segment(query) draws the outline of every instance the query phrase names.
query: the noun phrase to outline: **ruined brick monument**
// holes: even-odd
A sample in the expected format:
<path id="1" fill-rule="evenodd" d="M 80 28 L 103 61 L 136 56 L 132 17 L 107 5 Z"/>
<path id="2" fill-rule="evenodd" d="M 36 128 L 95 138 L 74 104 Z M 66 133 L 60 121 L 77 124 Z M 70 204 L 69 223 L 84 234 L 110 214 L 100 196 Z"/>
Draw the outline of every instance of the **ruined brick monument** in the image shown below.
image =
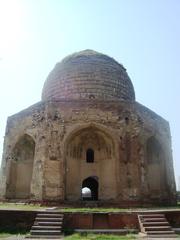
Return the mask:
<path id="1" fill-rule="evenodd" d="M 71 55 L 60 61 L 50 73 L 44 85 L 42 93 L 42 100 L 34 105 L 8 118 L 5 136 L 1 179 L 1 199 L 28 199 L 36 201 L 81 202 L 88 200 L 110 203 L 124 204 L 128 203 L 128 206 L 135 203 L 161 203 L 174 204 L 176 200 L 176 194 L 171 145 L 171 136 L 168 122 L 152 111 L 135 101 L 135 95 L 133 85 L 124 67 L 109 56 L 90 50 L 86 50 Z M 83 187 L 91 192 L 87 195 L 83 195 Z"/>

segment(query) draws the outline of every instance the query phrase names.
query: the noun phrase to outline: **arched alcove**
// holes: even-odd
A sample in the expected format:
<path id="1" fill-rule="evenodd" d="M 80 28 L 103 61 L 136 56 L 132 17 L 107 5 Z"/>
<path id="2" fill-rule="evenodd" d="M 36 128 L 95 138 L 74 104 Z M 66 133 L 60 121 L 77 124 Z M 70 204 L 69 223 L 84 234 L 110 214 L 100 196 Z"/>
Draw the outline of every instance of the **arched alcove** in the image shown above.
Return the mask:
<path id="1" fill-rule="evenodd" d="M 30 197 L 30 189 L 32 176 L 34 157 L 35 147 L 35 143 L 33 139 L 29 135 L 25 134 L 19 140 L 15 145 L 15 146 L 11 154 L 10 171 L 8 184 L 7 191 L 7 198 L 10 198 L 25 199 Z"/>
<path id="2" fill-rule="evenodd" d="M 149 189 L 150 191 L 150 195 L 155 197 L 155 196 L 159 197 L 159 195 L 161 195 L 162 190 L 165 189 L 166 183 L 165 184 L 165 179 L 166 171 L 165 173 L 164 153 L 161 145 L 158 140 L 154 137 L 150 137 L 147 141 L 146 147 L 147 157 L 147 176 Z"/>
<path id="3" fill-rule="evenodd" d="M 161 161 L 162 153 L 162 149 L 160 144 L 156 138 L 154 137 L 150 137 L 147 142 L 147 160 L 149 164 L 156 163 L 160 163 Z"/>

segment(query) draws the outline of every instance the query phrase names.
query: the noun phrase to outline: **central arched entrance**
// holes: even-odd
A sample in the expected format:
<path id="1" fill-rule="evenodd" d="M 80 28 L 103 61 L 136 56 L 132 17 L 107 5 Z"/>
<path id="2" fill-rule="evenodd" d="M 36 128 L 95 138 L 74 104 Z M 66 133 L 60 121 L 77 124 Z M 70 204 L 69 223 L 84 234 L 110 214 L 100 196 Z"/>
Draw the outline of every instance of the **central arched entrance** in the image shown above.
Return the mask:
<path id="1" fill-rule="evenodd" d="M 98 178 L 96 177 L 89 177 L 85 179 L 84 179 L 82 183 L 82 200 L 89 201 L 97 201 L 98 199 Z"/>
<path id="2" fill-rule="evenodd" d="M 98 200 L 108 200 L 116 198 L 116 161 L 114 152 L 115 145 L 111 135 L 104 130 L 94 126 L 87 126 L 89 127 L 84 127 L 72 132 L 67 138 L 65 144 L 65 150 L 64 154 L 65 158 L 65 199 L 68 201 L 76 201 L 84 199 L 93 201 Z M 83 194 L 82 189 L 86 191 L 86 195 Z M 97 188 L 99 183 L 101 183 L 101 187 Z"/>

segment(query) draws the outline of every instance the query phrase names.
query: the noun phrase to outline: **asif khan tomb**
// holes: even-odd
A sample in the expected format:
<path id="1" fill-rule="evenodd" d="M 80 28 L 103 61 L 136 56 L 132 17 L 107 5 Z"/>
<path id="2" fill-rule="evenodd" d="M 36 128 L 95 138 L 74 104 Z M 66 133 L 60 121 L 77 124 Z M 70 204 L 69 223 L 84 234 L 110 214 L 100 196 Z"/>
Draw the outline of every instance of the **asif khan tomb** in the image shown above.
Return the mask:
<path id="1" fill-rule="evenodd" d="M 140 203 L 158 203 L 174 204 L 176 200 L 176 195 L 169 123 L 161 117 L 135 100 L 135 94 L 133 85 L 124 67 L 111 57 L 91 50 L 85 50 L 68 56 L 56 64 L 44 83 L 41 101 L 12 116 L 8 117 L 5 135 L 3 157 L 1 171 L 1 199 L 21 199 L 34 201 L 75 202 L 97 201 L 103 203 L 132 205 Z"/>

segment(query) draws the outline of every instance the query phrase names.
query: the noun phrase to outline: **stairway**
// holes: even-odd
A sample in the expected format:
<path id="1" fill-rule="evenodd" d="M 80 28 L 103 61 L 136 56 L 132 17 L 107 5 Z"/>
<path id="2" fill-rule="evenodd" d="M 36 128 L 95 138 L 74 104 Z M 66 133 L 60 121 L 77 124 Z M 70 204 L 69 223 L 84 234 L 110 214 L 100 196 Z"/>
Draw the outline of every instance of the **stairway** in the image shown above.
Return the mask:
<path id="1" fill-rule="evenodd" d="M 139 214 L 138 217 L 140 228 L 141 232 L 147 235 L 147 237 L 156 238 L 175 238 L 177 237 L 175 233 L 172 229 L 164 214 L 154 213 L 148 213 L 143 214 Z"/>
<path id="2" fill-rule="evenodd" d="M 37 213 L 35 220 L 30 232 L 32 238 L 39 238 L 56 239 L 61 239 L 59 238 L 63 235 L 62 234 L 63 214 L 55 211 L 48 211 L 50 210 L 42 212 Z"/>

